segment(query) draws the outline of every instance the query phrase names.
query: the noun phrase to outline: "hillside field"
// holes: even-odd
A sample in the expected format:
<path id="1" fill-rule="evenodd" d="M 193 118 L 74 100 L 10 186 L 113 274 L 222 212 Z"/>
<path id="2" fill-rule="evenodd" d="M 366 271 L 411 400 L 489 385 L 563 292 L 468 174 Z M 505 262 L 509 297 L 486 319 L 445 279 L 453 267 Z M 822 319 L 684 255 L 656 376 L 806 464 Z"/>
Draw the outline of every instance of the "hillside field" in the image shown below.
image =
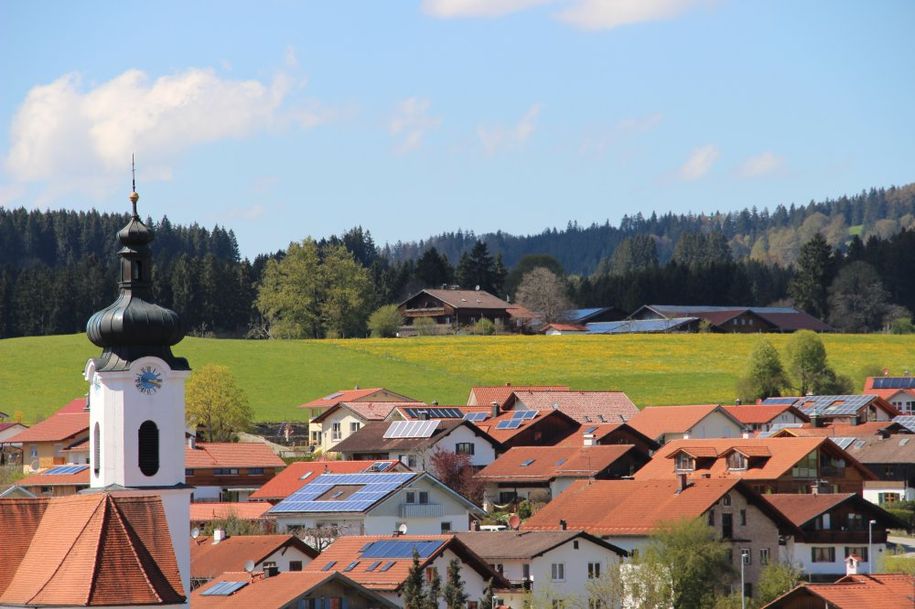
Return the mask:
<path id="1" fill-rule="evenodd" d="M 296 420 L 303 416 L 297 405 L 342 388 L 382 386 L 415 398 L 445 404 L 464 404 L 473 384 L 564 384 L 579 389 L 617 389 L 625 391 L 640 407 L 650 405 L 733 402 L 735 382 L 742 373 L 757 335 L 690 334 L 686 335 L 439 337 L 400 339 L 261 341 L 186 338 L 173 351 L 188 358 L 193 368 L 212 362 L 230 366 L 248 395 L 258 420 Z M 24 422 L 35 422 L 88 390 L 81 374 L 87 360 L 100 352 L 83 334 L 0 340 L 0 410 L 11 415 L 21 411 Z M 831 363 L 839 372 L 851 376 L 860 388 L 865 370 L 885 367 L 896 373 L 915 368 L 915 340 L 909 336 L 865 335 L 823 335 Z M 766 335 L 783 353 L 788 335 Z"/>

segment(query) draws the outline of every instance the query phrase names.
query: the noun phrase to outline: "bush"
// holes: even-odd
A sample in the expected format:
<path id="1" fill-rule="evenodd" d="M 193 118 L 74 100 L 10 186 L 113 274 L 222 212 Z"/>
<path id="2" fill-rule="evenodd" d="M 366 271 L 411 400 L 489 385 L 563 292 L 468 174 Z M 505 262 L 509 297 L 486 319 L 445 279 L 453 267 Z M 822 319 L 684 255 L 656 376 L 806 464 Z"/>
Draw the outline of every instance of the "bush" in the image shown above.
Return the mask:
<path id="1" fill-rule="evenodd" d="M 890 334 L 910 334 L 915 333 L 915 326 L 911 319 L 903 318 L 898 318 L 890 322 L 889 327 Z"/>
<path id="2" fill-rule="evenodd" d="M 493 335 L 495 332 L 495 324 L 490 320 L 486 318 L 482 318 L 475 323 L 473 329 L 473 333 L 479 335 Z"/>
<path id="3" fill-rule="evenodd" d="M 368 321 L 368 326 L 371 331 L 372 337 L 381 338 L 390 338 L 396 336 L 402 323 L 403 319 L 396 305 L 390 304 L 381 307 L 371 314 Z"/>
<path id="4" fill-rule="evenodd" d="M 436 334 L 437 323 L 433 319 L 426 317 L 421 317 L 414 320 L 413 327 L 418 336 L 428 336 Z"/>

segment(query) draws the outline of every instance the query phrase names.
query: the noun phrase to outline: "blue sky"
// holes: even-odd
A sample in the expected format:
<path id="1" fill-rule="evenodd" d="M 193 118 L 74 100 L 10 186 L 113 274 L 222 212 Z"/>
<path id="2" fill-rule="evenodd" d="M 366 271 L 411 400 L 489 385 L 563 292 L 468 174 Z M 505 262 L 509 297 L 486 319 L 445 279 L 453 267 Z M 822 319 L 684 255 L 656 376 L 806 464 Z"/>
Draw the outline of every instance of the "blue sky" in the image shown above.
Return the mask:
<path id="1" fill-rule="evenodd" d="M 422 0 L 335 2 L 5 2 L 0 5 L 0 205 L 52 208 L 127 210 L 130 152 L 136 152 L 142 213 L 183 223 L 222 224 L 235 230 L 244 256 L 274 250 L 307 235 L 322 237 L 361 224 L 381 243 L 417 239 L 448 229 L 531 233 L 568 223 L 617 222 L 624 214 L 726 210 L 822 199 L 915 180 L 915 2 L 850 2 L 698 0 Z"/>

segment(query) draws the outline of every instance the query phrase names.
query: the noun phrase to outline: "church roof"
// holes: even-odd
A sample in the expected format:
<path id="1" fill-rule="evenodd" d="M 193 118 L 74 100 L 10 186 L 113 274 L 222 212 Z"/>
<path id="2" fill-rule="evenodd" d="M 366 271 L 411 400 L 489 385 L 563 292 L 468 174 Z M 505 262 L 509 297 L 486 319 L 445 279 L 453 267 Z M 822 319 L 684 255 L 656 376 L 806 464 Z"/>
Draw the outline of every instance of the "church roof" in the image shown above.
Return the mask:
<path id="1" fill-rule="evenodd" d="M 161 501 L 158 496 L 135 493 L 118 494 L 99 493 L 67 497 L 0 500 L 0 529 L 5 533 L 0 549 L 0 605 L 55 606 L 169 605 L 184 602 L 185 596 L 174 551 L 171 542 Z"/>

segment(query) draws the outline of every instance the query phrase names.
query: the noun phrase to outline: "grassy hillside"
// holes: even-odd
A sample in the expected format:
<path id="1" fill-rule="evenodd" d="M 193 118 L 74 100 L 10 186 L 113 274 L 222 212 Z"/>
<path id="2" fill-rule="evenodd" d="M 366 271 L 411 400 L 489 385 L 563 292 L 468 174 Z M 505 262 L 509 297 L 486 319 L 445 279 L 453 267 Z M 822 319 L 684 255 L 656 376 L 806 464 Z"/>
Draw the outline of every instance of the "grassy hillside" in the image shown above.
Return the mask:
<path id="1" fill-rule="evenodd" d="M 259 420 L 290 420 L 302 416 L 296 405 L 340 388 L 382 385 L 415 398 L 447 404 L 465 403 L 470 385 L 511 383 L 564 384 L 583 389 L 621 389 L 640 406 L 656 404 L 732 402 L 735 383 L 744 368 L 756 336 L 706 334 L 702 335 L 441 337 L 392 340 L 303 341 L 252 341 L 186 338 L 174 352 L 188 358 L 193 368 L 213 361 L 231 367 L 246 390 Z M 12 414 L 21 410 L 26 422 L 35 421 L 87 390 L 81 374 L 86 360 L 99 352 L 82 334 L 0 340 L 0 410 Z M 886 367 L 896 372 L 915 368 L 915 342 L 911 337 L 876 335 L 824 335 L 832 365 L 861 384 L 864 367 Z M 789 336 L 769 335 L 769 339 L 782 351 Z"/>

